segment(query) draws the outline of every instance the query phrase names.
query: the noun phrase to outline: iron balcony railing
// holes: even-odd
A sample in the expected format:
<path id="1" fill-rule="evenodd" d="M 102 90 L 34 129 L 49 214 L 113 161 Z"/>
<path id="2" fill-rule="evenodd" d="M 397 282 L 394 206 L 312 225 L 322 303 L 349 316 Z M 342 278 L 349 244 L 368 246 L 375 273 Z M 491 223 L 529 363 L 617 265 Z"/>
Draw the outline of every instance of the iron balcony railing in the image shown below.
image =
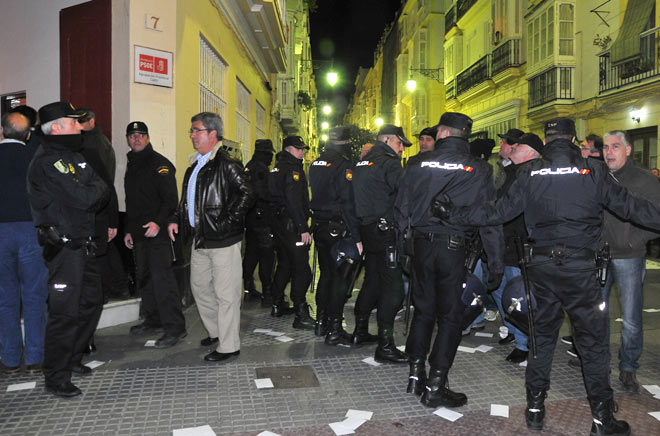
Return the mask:
<path id="1" fill-rule="evenodd" d="M 456 10 L 455 6 L 452 6 L 445 14 L 445 35 L 456 23 Z"/>
<path id="2" fill-rule="evenodd" d="M 490 68 L 490 54 L 483 57 L 458 75 L 456 79 L 456 92 L 459 94 L 475 86 L 491 77 Z"/>
<path id="3" fill-rule="evenodd" d="M 528 106 L 530 109 L 559 99 L 573 99 L 573 67 L 553 67 L 529 79 L 529 99 Z"/>
<path id="4" fill-rule="evenodd" d="M 657 45 L 660 41 L 660 29 L 652 29 L 640 35 L 640 56 L 629 61 L 613 65 L 610 58 L 610 52 L 603 53 L 599 57 L 599 92 L 601 93 L 633 83 L 637 83 L 660 75 L 660 66 L 659 53 L 660 49 Z"/>
<path id="5" fill-rule="evenodd" d="M 464 16 L 467 11 L 479 0 L 458 0 L 456 5 L 456 9 L 457 21 Z"/>
<path id="6" fill-rule="evenodd" d="M 509 67 L 519 66 L 521 63 L 521 53 L 520 49 L 521 45 L 521 40 L 518 38 L 514 39 L 510 39 L 503 43 L 493 50 L 492 55 L 492 63 L 491 70 L 493 76 Z"/>
<path id="7" fill-rule="evenodd" d="M 445 88 L 446 100 L 456 97 L 456 79 L 453 79 L 445 85 Z"/>

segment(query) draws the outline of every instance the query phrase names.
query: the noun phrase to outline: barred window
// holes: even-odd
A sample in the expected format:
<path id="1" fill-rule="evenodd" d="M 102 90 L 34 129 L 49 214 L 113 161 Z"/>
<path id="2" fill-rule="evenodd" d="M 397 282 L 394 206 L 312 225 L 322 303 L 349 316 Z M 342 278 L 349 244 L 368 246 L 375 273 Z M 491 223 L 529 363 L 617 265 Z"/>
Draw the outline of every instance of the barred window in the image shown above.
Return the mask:
<path id="1" fill-rule="evenodd" d="M 199 56 L 200 63 L 199 68 L 199 91 L 200 105 L 199 107 L 201 112 L 212 112 L 218 114 L 223 120 L 226 120 L 226 74 L 227 66 L 216 51 L 212 47 L 207 40 L 200 35 Z"/>

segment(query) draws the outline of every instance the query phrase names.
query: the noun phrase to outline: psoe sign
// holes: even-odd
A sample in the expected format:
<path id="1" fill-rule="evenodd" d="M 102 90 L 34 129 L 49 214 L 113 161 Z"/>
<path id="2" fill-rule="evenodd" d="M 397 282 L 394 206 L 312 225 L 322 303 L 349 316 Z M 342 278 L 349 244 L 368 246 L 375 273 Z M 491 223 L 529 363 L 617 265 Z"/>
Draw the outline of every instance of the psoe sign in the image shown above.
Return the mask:
<path id="1" fill-rule="evenodd" d="M 135 63 L 134 67 L 135 75 L 135 82 L 167 87 L 173 87 L 172 70 L 172 52 L 157 50 L 135 45 Z"/>

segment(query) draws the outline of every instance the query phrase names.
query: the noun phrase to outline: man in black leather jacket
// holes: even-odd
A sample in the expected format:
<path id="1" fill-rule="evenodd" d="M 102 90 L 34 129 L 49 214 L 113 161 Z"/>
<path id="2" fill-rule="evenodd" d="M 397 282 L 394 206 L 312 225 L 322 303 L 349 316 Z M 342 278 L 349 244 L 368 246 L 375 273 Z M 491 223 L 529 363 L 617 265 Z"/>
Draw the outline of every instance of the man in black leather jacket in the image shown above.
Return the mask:
<path id="1" fill-rule="evenodd" d="M 181 224 L 183 236 L 193 238 L 191 260 L 191 288 L 200 316 L 209 336 L 201 341 L 201 346 L 217 345 L 214 351 L 204 357 L 205 361 L 222 361 L 240 354 L 240 305 L 242 290 L 241 246 L 245 216 L 253 201 L 253 195 L 240 162 L 231 159 L 221 147 L 223 128 L 222 120 L 216 113 L 202 112 L 192 117 L 190 135 L 196 153 L 190 159 L 191 165 L 185 173 L 180 204 L 168 227 L 169 237 L 174 240 Z"/>

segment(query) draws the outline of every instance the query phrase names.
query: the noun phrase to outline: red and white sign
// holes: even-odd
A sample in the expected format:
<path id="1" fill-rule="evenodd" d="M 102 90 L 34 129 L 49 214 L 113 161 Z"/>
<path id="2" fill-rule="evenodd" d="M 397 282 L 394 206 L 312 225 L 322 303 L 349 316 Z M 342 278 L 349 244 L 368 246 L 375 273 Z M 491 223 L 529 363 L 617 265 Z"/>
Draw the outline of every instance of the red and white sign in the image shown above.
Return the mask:
<path id="1" fill-rule="evenodd" d="M 156 50 L 135 45 L 135 82 L 168 87 L 173 87 L 172 72 L 172 53 L 164 51 Z"/>

